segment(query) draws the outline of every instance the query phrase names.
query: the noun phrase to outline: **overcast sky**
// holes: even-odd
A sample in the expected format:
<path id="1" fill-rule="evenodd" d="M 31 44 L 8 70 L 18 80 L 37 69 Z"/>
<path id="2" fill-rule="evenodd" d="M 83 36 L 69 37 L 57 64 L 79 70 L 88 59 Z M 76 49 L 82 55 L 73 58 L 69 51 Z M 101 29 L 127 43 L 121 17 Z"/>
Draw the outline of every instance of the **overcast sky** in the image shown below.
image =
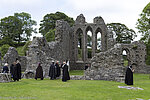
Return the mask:
<path id="1" fill-rule="evenodd" d="M 93 22 L 93 18 L 97 16 L 102 16 L 106 24 L 107 23 L 112 23 L 112 22 L 125 24 L 128 28 L 132 28 L 136 31 L 138 30 L 135 29 L 137 20 L 139 18 L 139 14 L 141 13 L 143 9 L 149 2 L 149 0 L 0 0 L 0 19 L 8 16 L 12 15 L 17 12 L 17 13 L 26 12 L 30 14 L 33 20 L 37 21 L 38 24 L 40 24 L 40 22 L 46 14 L 50 13 L 54 13 L 57 11 L 63 12 L 64 13 L 70 17 L 74 17 L 74 21 L 78 15 L 82 13 L 85 17 L 86 18 L 86 22 L 90 22 L 89 23 Z M 135 39 L 138 40 L 139 38 Z"/>

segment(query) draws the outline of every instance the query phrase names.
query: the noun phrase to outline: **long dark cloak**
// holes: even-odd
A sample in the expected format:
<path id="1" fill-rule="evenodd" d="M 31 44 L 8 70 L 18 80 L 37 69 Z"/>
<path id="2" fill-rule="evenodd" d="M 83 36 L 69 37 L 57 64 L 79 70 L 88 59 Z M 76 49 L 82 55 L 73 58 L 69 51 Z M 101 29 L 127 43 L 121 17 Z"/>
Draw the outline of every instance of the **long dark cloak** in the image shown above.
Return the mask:
<path id="1" fill-rule="evenodd" d="M 17 66 L 18 74 L 18 78 L 21 79 L 21 67 L 20 63 L 17 63 L 16 66 Z"/>
<path id="2" fill-rule="evenodd" d="M 70 80 L 70 78 L 68 70 L 68 66 L 66 64 L 62 66 L 63 72 L 62 77 L 62 81 L 67 82 L 65 81 Z"/>
<path id="3" fill-rule="evenodd" d="M 11 64 L 10 69 L 11 77 L 13 77 L 14 69 L 14 64 Z"/>
<path id="4" fill-rule="evenodd" d="M 42 66 L 38 66 L 36 70 L 36 72 L 35 79 L 39 78 L 43 79 L 43 71 Z"/>
<path id="5" fill-rule="evenodd" d="M 13 73 L 13 80 L 16 81 L 16 80 L 19 81 L 18 70 L 17 66 L 15 65 L 14 64 Z"/>
<path id="6" fill-rule="evenodd" d="M 61 71 L 59 66 L 60 65 L 56 63 L 55 65 L 56 67 L 56 77 L 59 77 L 61 73 Z"/>
<path id="7" fill-rule="evenodd" d="M 125 80 L 125 84 L 129 85 L 133 85 L 133 73 L 129 67 L 128 67 L 126 71 Z"/>
<path id="8" fill-rule="evenodd" d="M 55 64 L 51 64 L 50 68 L 49 69 L 49 75 L 52 80 L 55 79 L 56 79 L 56 69 L 54 65 Z"/>

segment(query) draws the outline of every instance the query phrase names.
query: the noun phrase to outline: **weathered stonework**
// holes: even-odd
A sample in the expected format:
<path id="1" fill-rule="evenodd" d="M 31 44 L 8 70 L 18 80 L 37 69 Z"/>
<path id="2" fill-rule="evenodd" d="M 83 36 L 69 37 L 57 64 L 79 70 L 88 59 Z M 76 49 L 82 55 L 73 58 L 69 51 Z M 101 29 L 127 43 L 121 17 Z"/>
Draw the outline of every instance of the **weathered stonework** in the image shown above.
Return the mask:
<path id="1" fill-rule="evenodd" d="M 91 64 L 91 68 L 90 66 L 85 72 L 83 76 L 72 76 L 71 79 L 75 79 L 96 80 L 103 80 L 120 81 L 120 82 L 124 81 L 125 72 L 125 68 L 127 68 L 123 66 L 123 55 L 122 53 L 124 49 L 127 53 L 127 59 L 129 63 L 129 65 L 133 63 L 137 63 L 137 66 L 133 66 L 135 70 L 136 73 L 150 73 L 150 67 L 146 66 L 145 62 L 146 50 L 144 43 L 138 41 L 130 44 L 116 44 L 112 31 L 108 29 L 102 17 L 96 17 L 93 19 L 93 23 L 87 23 L 85 18 L 83 14 L 80 14 L 76 19 L 75 23 L 71 28 L 68 23 L 62 20 L 59 20 L 56 22 L 55 41 L 51 42 L 47 42 L 45 38 L 43 37 L 34 37 L 32 42 L 27 53 L 27 56 L 25 57 L 18 56 L 18 55 L 17 51 L 13 48 L 9 48 L 8 52 L 4 57 L 3 64 L 8 61 L 9 65 L 16 59 L 17 56 L 21 62 L 22 66 L 25 66 L 26 70 L 24 74 L 25 79 L 26 78 L 33 78 L 37 67 L 39 62 L 40 62 L 43 69 L 44 77 L 48 77 L 48 73 L 50 65 L 53 59 L 54 61 L 58 60 L 61 63 L 66 60 L 70 60 L 70 64 L 71 70 L 75 69 L 82 70 L 84 69 L 85 63 L 87 63 Z M 87 42 L 88 37 L 87 32 L 91 30 L 92 36 L 92 59 L 88 57 L 88 51 Z M 97 54 L 97 34 L 100 33 L 101 35 L 101 52 Z M 78 57 L 78 53 L 79 39 L 81 39 L 81 45 L 82 57 L 80 58 Z"/>
<path id="2" fill-rule="evenodd" d="M 2 83 L 11 82 L 12 80 L 11 81 L 11 77 L 10 73 L 0 73 L 0 83 Z"/>
<path id="3" fill-rule="evenodd" d="M 10 70 L 10 65 L 13 64 L 14 60 L 15 62 L 17 57 L 18 58 L 21 64 L 21 70 L 24 71 L 25 71 L 27 64 L 27 60 L 25 56 L 19 56 L 17 50 L 13 47 L 9 47 L 8 51 L 7 52 L 4 56 L 3 58 L 2 65 L 5 65 L 3 64 L 8 63 L 9 66 L 8 66 Z"/>

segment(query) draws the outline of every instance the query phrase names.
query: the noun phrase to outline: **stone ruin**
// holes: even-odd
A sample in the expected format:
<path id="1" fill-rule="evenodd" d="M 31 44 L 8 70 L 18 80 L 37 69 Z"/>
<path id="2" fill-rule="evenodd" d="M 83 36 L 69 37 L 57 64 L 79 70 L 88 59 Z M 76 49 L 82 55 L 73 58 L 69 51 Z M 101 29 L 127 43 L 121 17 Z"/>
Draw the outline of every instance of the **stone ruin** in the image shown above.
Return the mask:
<path id="1" fill-rule="evenodd" d="M 27 56 L 25 57 L 18 56 L 18 54 L 14 51 L 12 51 L 12 56 L 9 50 L 13 50 L 11 47 L 8 51 L 9 54 L 6 54 L 3 61 L 1 62 L 8 62 L 10 65 L 13 61 L 13 55 L 17 55 L 14 57 L 18 57 L 26 70 L 25 73 L 32 72 L 30 73 L 35 73 L 36 67 L 37 69 L 38 62 L 40 62 L 43 68 L 44 73 L 44 77 L 48 77 L 48 73 L 50 64 L 51 64 L 52 60 L 56 61 L 57 59 L 61 63 L 66 60 L 70 60 L 70 69 L 73 70 L 83 70 L 86 63 L 88 63 L 92 65 L 85 71 L 84 76 L 75 76 L 71 78 L 74 79 L 79 79 L 100 80 L 101 80 L 123 81 L 125 76 L 125 71 L 126 67 L 124 67 L 123 57 L 122 53 L 124 49 L 127 53 L 127 59 L 129 64 L 135 63 L 138 65 L 134 67 L 136 73 L 149 73 L 150 71 L 150 67 L 146 66 L 145 62 L 146 52 L 144 43 L 137 41 L 130 44 L 116 44 L 113 35 L 112 31 L 108 29 L 102 17 L 95 17 L 93 21 L 93 23 L 87 23 L 85 17 L 81 13 L 76 19 L 75 23 L 71 28 L 68 23 L 62 20 L 59 20 L 56 22 L 55 41 L 51 42 L 47 42 L 45 38 L 43 37 L 34 37 L 32 42 L 27 52 Z M 92 36 L 92 58 L 88 58 L 88 50 L 87 43 L 88 39 L 87 32 L 91 30 Z M 101 52 L 98 53 L 97 44 L 97 34 L 100 33 L 101 35 Z M 79 49 L 78 51 L 79 39 L 81 40 L 80 49 L 81 47 L 81 58 L 78 57 Z M 27 77 L 29 77 L 28 74 Z"/>

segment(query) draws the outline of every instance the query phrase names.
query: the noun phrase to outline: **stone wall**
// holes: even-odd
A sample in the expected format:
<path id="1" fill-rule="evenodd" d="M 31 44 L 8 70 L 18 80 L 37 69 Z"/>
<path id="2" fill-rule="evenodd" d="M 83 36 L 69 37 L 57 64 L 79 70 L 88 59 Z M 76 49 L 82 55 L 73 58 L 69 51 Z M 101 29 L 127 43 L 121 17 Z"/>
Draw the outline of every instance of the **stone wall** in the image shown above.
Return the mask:
<path id="1" fill-rule="evenodd" d="M 123 61 L 122 63 L 121 59 L 122 61 L 122 57 L 120 55 L 121 51 L 120 49 L 121 45 L 120 44 L 116 44 L 114 47 L 114 48 L 109 49 L 108 51 L 99 53 L 94 56 L 91 61 L 92 63 L 91 62 L 91 67 L 86 70 L 85 72 L 85 76 L 91 77 L 89 78 L 92 80 L 104 80 L 119 81 L 124 81 L 125 71 L 125 67 L 122 66 Z"/>
<path id="2" fill-rule="evenodd" d="M 26 57 L 19 56 L 17 50 L 13 47 L 9 47 L 8 51 L 7 52 L 4 56 L 3 58 L 2 65 L 5 65 L 3 64 L 8 63 L 9 66 L 8 66 L 10 70 L 10 66 L 15 60 L 16 62 L 16 58 L 18 58 L 21 64 L 21 70 L 24 71 L 25 71 L 26 67 L 27 63 L 26 65 L 27 60 Z"/>

